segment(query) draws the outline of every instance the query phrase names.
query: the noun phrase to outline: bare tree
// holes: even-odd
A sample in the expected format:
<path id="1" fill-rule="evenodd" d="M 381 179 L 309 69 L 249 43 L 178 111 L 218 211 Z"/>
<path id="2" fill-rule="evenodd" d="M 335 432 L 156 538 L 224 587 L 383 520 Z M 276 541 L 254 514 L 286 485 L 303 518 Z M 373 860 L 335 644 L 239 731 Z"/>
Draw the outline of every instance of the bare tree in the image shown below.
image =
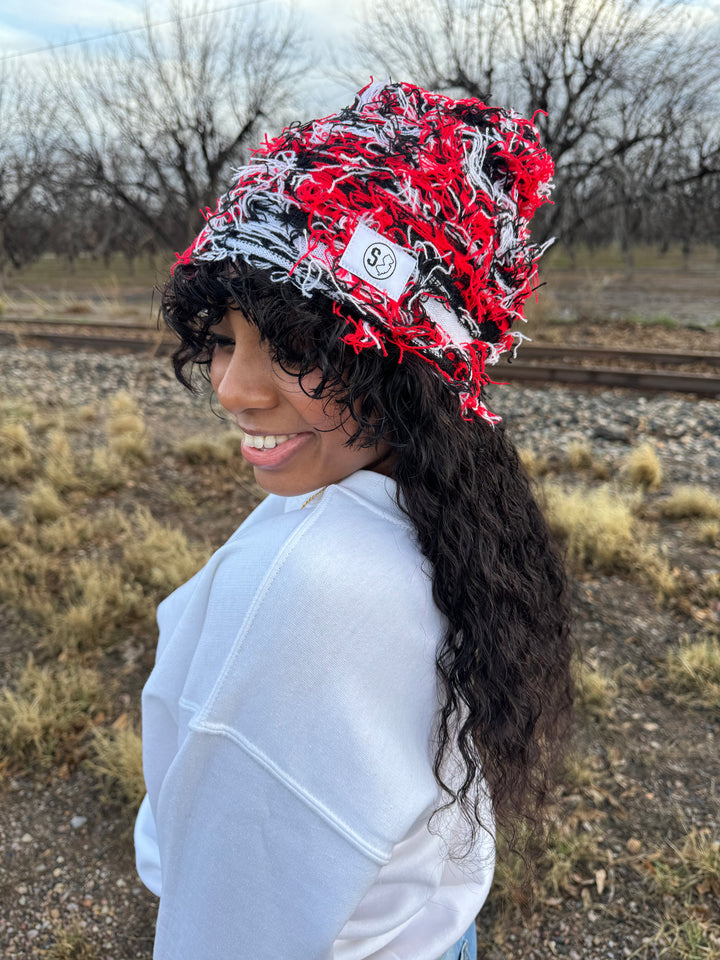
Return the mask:
<path id="1" fill-rule="evenodd" d="M 176 247 L 185 243 L 201 224 L 200 207 L 214 202 L 231 166 L 240 164 L 257 135 L 260 122 L 271 123 L 279 111 L 293 103 L 298 76 L 304 68 L 303 44 L 292 16 L 279 12 L 269 21 L 267 4 L 249 4 L 219 13 L 207 13 L 199 3 L 192 7 L 175 5 L 172 25 L 154 26 L 146 11 L 144 30 L 119 37 L 114 44 L 76 59 L 66 58 L 56 63 L 53 79 L 63 89 L 71 120 L 66 171 L 72 171 L 80 189 L 102 191 L 110 208 L 123 207 L 132 213 L 159 245 Z"/>
<path id="2" fill-rule="evenodd" d="M 4 63 L 0 67 L 0 212 L 0 288 L 9 267 L 18 267 L 37 258 L 44 252 L 48 230 L 46 212 L 49 199 L 54 161 L 57 155 L 59 135 L 55 119 L 56 105 L 52 94 L 21 68 Z"/>
<path id="3" fill-rule="evenodd" d="M 569 235 L 580 234 L 603 214 L 612 211 L 615 236 L 625 253 L 628 266 L 632 264 L 631 245 L 641 234 L 651 208 L 666 205 L 668 193 L 684 183 L 717 177 L 720 172 L 717 149 L 717 122 L 710 119 L 720 116 L 720 101 L 716 79 L 718 68 L 708 56 L 707 41 L 701 41 L 695 28 L 676 23 L 674 31 L 665 30 L 648 46 L 636 45 L 616 67 L 614 80 L 601 104 L 603 115 L 589 126 L 593 136 L 588 149 L 573 151 L 569 163 L 560 167 L 575 189 L 565 219 L 559 221 Z"/>
<path id="4" fill-rule="evenodd" d="M 667 191 L 678 177 L 712 177 L 718 175 L 717 153 L 710 149 L 696 155 L 695 169 L 678 171 L 674 158 L 677 143 L 684 143 L 699 117 L 720 113 L 720 61 L 717 56 L 719 16 L 699 26 L 681 3 L 670 0 L 494 0 L 396 0 L 392 5 L 375 0 L 367 3 L 358 49 L 363 62 L 438 90 L 507 105 L 536 118 L 544 142 L 556 161 L 556 205 L 544 209 L 543 234 L 560 233 L 570 240 L 588 230 L 589 225 L 611 207 L 623 212 L 614 221 L 621 240 L 628 243 L 638 205 L 654 191 Z"/>

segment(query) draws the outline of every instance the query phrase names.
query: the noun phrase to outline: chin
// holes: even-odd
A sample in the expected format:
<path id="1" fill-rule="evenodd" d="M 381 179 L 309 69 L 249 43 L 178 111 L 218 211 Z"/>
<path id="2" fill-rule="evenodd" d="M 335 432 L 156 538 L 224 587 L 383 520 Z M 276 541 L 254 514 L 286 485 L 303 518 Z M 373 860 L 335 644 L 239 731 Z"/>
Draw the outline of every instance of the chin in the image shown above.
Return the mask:
<path id="1" fill-rule="evenodd" d="M 311 493 L 326 484 L 322 481 L 296 479 L 285 477 L 262 468 L 253 467 L 255 481 L 266 493 L 286 497 L 298 496 Z"/>

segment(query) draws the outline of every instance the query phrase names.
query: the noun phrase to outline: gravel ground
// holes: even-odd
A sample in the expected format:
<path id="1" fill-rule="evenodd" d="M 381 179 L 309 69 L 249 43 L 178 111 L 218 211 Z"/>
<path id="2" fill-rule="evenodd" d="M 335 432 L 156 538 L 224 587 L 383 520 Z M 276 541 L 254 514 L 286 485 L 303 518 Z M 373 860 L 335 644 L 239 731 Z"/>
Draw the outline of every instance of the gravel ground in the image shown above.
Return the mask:
<path id="1" fill-rule="evenodd" d="M 144 960 L 151 956 L 156 899 L 145 890 L 134 871 L 130 828 L 118 830 L 118 825 L 96 801 L 97 790 L 89 775 L 77 770 L 72 779 L 56 781 L 49 787 L 41 781 L 26 777 L 10 781 L 0 825 L 0 894 L 3 906 L 0 922 L 0 954 L 5 960 L 43 957 L 53 947 L 53 960 Z M 92 941 L 109 947 L 91 954 L 82 952 L 88 945 L 71 947 L 73 924 L 82 918 Z M 58 947 L 56 939 L 58 926 L 69 932 L 65 953 Z M 8 883 L 2 875 L 5 871 L 13 879 Z M 18 809 L 26 812 L 23 820 L 17 816 Z M 134 925 L 128 930 L 129 917 Z M 147 935 L 137 932 L 138 925 Z"/>
<path id="2" fill-rule="evenodd" d="M 19 958 L 46 955 L 53 920 L 71 923 L 74 915 L 88 917 L 101 945 L 97 960 L 126 960 L 150 957 L 155 900 L 140 887 L 133 873 L 129 833 L 118 831 L 95 804 L 93 790 L 82 774 L 64 787 L 62 779 L 49 790 L 27 777 L 11 782 L 0 812 L 0 895 L 4 907 L 0 919 L 0 955 Z M 599 460 L 619 466 L 630 448 L 650 439 L 659 449 L 667 479 L 672 483 L 694 483 L 716 486 L 720 470 L 720 403 L 672 395 L 646 395 L 624 390 L 581 391 L 562 387 L 534 388 L 512 385 L 495 390 L 492 405 L 505 419 L 517 444 L 551 459 L 573 442 L 588 441 Z M 209 415 L 207 395 L 193 398 L 175 382 L 167 361 L 88 353 L 63 353 L 7 347 L 0 352 L 0 380 L 4 397 L 31 401 L 52 419 L 53 412 L 84 405 L 101 405 L 119 389 L 129 390 L 139 398 L 152 433 L 161 443 L 200 432 L 222 431 L 227 427 Z M 577 923 L 583 932 L 565 933 L 566 919 L 559 920 L 551 936 L 567 936 L 565 949 L 554 938 L 550 949 L 534 928 L 510 938 L 503 956 L 544 957 L 554 955 L 597 960 L 629 955 L 607 939 L 607 929 L 595 932 L 590 914 Z M 627 602 L 618 608 L 618 620 L 607 628 L 598 644 L 600 651 L 631 622 L 636 600 L 636 587 L 602 580 L 588 586 L 589 591 L 611 588 Z M 672 633 L 672 617 L 667 612 L 643 613 L 634 640 L 645 643 L 643 631 L 651 621 L 658 636 Z M 590 604 L 585 630 L 600 629 L 599 611 L 608 609 L 603 595 Z M 628 919 L 618 914 L 610 928 L 619 933 Z M 660 713 L 651 728 L 668 723 Z M 13 876 L 12 882 L 3 877 L 3 862 Z M 635 914 L 633 901 L 628 906 L 628 916 Z M 637 946 L 637 937 L 628 934 L 628 941 Z M 18 871 L 28 879 L 18 884 Z M 701 783 L 695 795 L 704 794 Z"/>
<path id="3" fill-rule="evenodd" d="M 716 401 L 695 399 L 668 394 L 644 395 L 630 391 L 616 389 L 587 393 L 559 387 L 541 389 L 510 385 L 497 392 L 494 409 L 503 416 L 518 446 L 531 448 L 547 456 L 560 441 L 563 449 L 573 442 L 587 441 L 600 459 L 613 461 L 626 454 L 629 446 L 635 446 L 648 441 L 653 442 L 660 451 L 667 478 L 676 483 L 717 484 L 720 470 L 720 404 Z"/>
<path id="4" fill-rule="evenodd" d="M 675 482 L 716 483 L 720 474 L 720 403 L 671 394 L 646 395 L 619 389 L 584 391 L 558 386 L 541 388 L 512 384 L 494 390 L 490 405 L 503 416 L 517 444 L 547 456 L 574 442 L 588 440 L 595 454 L 611 462 L 626 453 L 629 446 L 652 440 L 661 452 L 668 478 Z M 58 352 L 6 347 L 0 355 L 0 378 L 7 394 L 15 397 L 32 396 L 50 408 L 101 403 L 121 388 L 136 394 L 150 423 L 179 422 L 188 433 L 214 425 L 208 414 L 208 395 L 193 397 L 175 381 L 167 359 L 147 359 L 79 352 Z"/>

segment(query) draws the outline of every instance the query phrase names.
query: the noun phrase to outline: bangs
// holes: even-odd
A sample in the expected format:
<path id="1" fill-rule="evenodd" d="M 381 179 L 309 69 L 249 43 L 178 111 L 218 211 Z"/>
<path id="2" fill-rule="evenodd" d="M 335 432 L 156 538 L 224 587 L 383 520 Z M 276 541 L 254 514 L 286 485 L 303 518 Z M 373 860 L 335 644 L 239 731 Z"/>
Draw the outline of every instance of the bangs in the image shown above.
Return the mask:
<path id="1" fill-rule="evenodd" d="M 273 360 L 289 373 L 300 377 L 319 370 L 324 387 L 328 387 L 340 378 L 345 368 L 345 354 L 349 351 L 341 339 L 349 321 L 334 311 L 332 301 L 320 296 L 306 298 L 290 284 L 273 282 L 268 272 L 248 267 L 240 262 L 223 261 L 207 263 L 179 264 L 163 290 L 161 311 L 164 321 L 179 339 L 180 343 L 172 357 L 177 377 L 186 386 L 191 386 L 193 372 L 197 367 L 206 377 L 211 358 L 214 327 L 221 322 L 228 308 L 240 310 L 248 321 L 257 327 L 263 342 L 267 343 Z"/>
<path id="2" fill-rule="evenodd" d="M 383 398 L 389 380 L 403 374 L 399 351 L 390 343 L 385 350 L 363 350 L 358 353 L 342 339 L 351 328 L 353 318 L 340 312 L 337 303 L 321 294 L 305 297 L 292 283 L 275 281 L 270 272 L 250 267 L 239 261 L 220 261 L 177 264 L 162 293 L 161 312 L 164 321 L 180 341 L 172 355 L 175 376 L 187 389 L 194 390 L 194 374 L 198 373 L 207 381 L 212 354 L 214 328 L 222 321 L 228 308 L 238 309 L 258 329 L 261 339 L 268 345 L 272 359 L 289 375 L 296 377 L 309 397 L 338 405 L 351 442 L 364 446 L 395 434 L 388 420 L 387 405 Z M 302 380 L 311 372 L 313 386 L 306 388 Z"/>

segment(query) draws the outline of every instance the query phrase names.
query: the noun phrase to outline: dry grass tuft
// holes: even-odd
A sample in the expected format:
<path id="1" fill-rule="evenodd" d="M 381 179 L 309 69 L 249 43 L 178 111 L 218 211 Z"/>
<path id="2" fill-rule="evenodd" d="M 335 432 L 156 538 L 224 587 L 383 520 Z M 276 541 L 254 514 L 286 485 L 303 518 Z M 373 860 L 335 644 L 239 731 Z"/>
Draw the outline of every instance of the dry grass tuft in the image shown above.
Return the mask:
<path id="1" fill-rule="evenodd" d="M 210 551 L 191 547 L 182 531 L 158 523 L 147 510 L 138 510 L 134 520 L 135 537 L 124 549 L 125 564 L 139 582 L 149 588 L 169 593 L 195 574 L 206 561 Z"/>
<path id="2" fill-rule="evenodd" d="M 617 694 L 618 686 L 616 681 L 593 664 L 583 663 L 575 671 L 576 696 L 575 703 L 577 708 L 591 715 L 598 717 L 606 716 L 612 713 L 614 700 Z"/>
<path id="3" fill-rule="evenodd" d="M 137 400 L 128 392 L 124 390 L 120 390 L 114 394 L 110 401 L 110 419 L 119 418 L 125 415 L 139 415 L 139 405 Z"/>
<path id="4" fill-rule="evenodd" d="M 98 494 L 113 492 L 125 486 L 129 480 L 130 472 L 127 465 L 118 453 L 106 448 L 96 448 L 92 453 L 86 476 L 86 485 L 91 493 Z"/>
<path id="5" fill-rule="evenodd" d="M 51 433 L 44 461 L 46 479 L 54 489 L 61 493 L 78 487 L 80 483 L 75 467 L 75 459 L 66 432 L 61 428 Z"/>
<path id="6" fill-rule="evenodd" d="M 133 636 L 155 637 L 155 610 L 162 597 L 192 576 L 206 560 L 209 551 L 191 546 L 181 532 L 157 523 L 146 509 L 129 516 L 112 507 L 85 518 L 68 513 L 57 520 L 38 525 L 33 519 L 20 529 L 12 550 L 0 549 L 0 597 L 22 614 L 24 622 L 36 630 L 36 646 L 45 653 L 74 657 L 111 648 L 115 643 Z M 14 537 L 14 526 L 8 525 L 7 537 Z"/>
<path id="7" fill-rule="evenodd" d="M 127 432 L 112 437 L 109 444 L 110 453 L 116 455 L 122 463 L 133 464 L 149 462 L 150 457 L 148 440 L 144 433 L 136 432 Z"/>
<path id="8" fill-rule="evenodd" d="M 17 537 L 17 531 L 13 523 L 8 519 L 0 515 L 0 549 L 4 548 L 13 544 Z"/>
<path id="9" fill-rule="evenodd" d="M 612 473 L 610 465 L 604 461 L 596 460 L 593 463 L 591 470 L 591 475 L 594 480 L 605 482 L 610 480 Z"/>
<path id="10" fill-rule="evenodd" d="M 717 925 L 707 904 L 720 901 L 720 841 L 716 831 L 702 829 L 690 831 L 681 847 L 670 845 L 670 852 L 654 862 L 651 876 L 654 887 L 664 897 L 665 915 L 652 939 L 656 956 L 684 960 L 720 960 L 720 941 Z"/>
<path id="11" fill-rule="evenodd" d="M 699 518 L 708 519 L 720 519 L 720 498 L 703 487 L 687 485 L 676 487 L 671 495 L 660 503 L 660 510 L 663 516 L 672 519 Z"/>
<path id="12" fill-rule="evenodd" d="M 720 546 L 720 520 L 706 520 L 698 523 L 694 532 L 694 538 L 698 544 L 710 546 Z"/>
<path id="13" fill-rule="evenodd" d="M 31 656 L 14 688 L 0 691 L 0 743 L 3 755 L 13 764 L 19 765 L 36 760 L 47 763 L 69 753 L 93 723 L 93 718 L 104 706 L 106 697 L 103 679 L 98 672 L 70 662 L 53 667 L 38 667 Z"/>
<path id="14" fill-rule="evenodd" d="M 57 560 L 37 550 L 36 546 L 19 539 L 14 545 L 14 550 L 0 553 L 0 597 L 23 613 L 25 619 L 31 620 L 34 625 L 42 624 L 52 617 L 54 607 L 51 598 L 51 582 L 57 575 Z"/>
<path id="15" fill-rule="evenodd" d="M 111 730 L 95 729 L 93 737 L 93 747 L 96 758 L 88 764 L 101 781 L 107 799 L 117 799 L 135 814 L 145 794 L 145 784 L 142 765 L 142 743 L 140 735 L 136 732 L 131 724 L 116 724 Z"/>
<path id="16" fill-rule="evenodd" d="M 41 524 L 56 521 L 67 512 L 67 508 L 60 499 L 54 487 L 46 481 L 39 479 L 24 499 L 24 507 L 27 514 L 33 521 Z"/>
<path id="17" fill-rule="evenodd" d="M 720 939 L 713 929 L 716 925 L 708 920 L 681 914 L 664 919 L 652 940 L 653 948 L 652 956 L 662 960 L 720 960 Z"/>
<path id="18" fill-rule="evenodd" d="M 77 549 L 83 541 L 83 534 L 82 525 L 78 523 L 77 517 L 69 515 L 64 515 L 57 520 L 37 526 L 32 530 L 25 529 L 24 534 L 27 540 L 33 539 L 43 549 L 55 554 Z"/>
<path id="19" fill-rule="evenodd" d="M 0 427 L 0 480 L 14 482 L 31 474 L 34 467 L 35 460 L 31 438 L 27 430 L 23 424 L 9 422 Z"/>
<path id="20" fill-rule="evenodd" d="M 109 646 L 122 635 L 126 636 L 139 624 L 152 622 L 154 615 L 154 600 L 146 596 L 139 585 L 130 581 L 124 568 L 104 557 L 92 560 L 82 559 L 71 563 L 64 590 L 66 605 L 56 614 L 47 646 L 50 650 L 76 653 Z"/>
<path id="21" fill-rule="evenodd" d="M 588 870 L 598 863 L 599 853 L 597 840 L 592 834 L 581 832 L 575 825 L 571 827 L 563 824 L 555 827 L 551 834 L 545 856 L 544 882 L 546 887 L 554 894 L 575 892 L 574 877 L 581 869 Z"/>
<path id="22" fill-rule="evenodd" d="M 680 889 L 690 890 L 702 885 L 710 887 L 716 896 L 720 896 L 720 836 L 708 829 L 692 830 L 686 837 L 682 846 L 673 849 L 677 859 L 676 877 Z"/>
<path id="23" fill-rule="evenodd" d="M 123 463 L 147 463 L 150 458 L 150 446 L 144 421 L 139 407 L 135 399 L 122 390 L 112 398 L 106 427 L 109 438 L 109 448 Z"/>
<path id="24" fill-rule="evenodd" d="M 189 438 L 178 445 L 176 449 L 179 457 L 186 462 L 192 464 L 227 464 L 235 460 L 245 467 L 245 462 L 242 458 L 241 453 L 242 435 L 238 432 L 227 432 L 217 439 L 213 439 L 200 435 Z"/>
<path id="25" fill-rule="evenodd" d="M 574 815 L 564 823 L 558 818 L 549 828 L 544 837 L 537 837 L 528 845 L 526 829 L 519 832 L 511 851 L 505 838 L 499 837 L 495 876 L 490 900 L 503 918 L 517 911 L 529 915 L 533 905 L 560 896 L 578 894 L 577 879 L 581 876 L 592 875 L 601 858 L 598 842 L 594 835 L 580 828 Z M 532 864 L 532 871 L 528 873 L 526 860 Z"/>
<path id="26" fill-rule="evenodd" d="M 193 510 L 197 508 L 197 499 L 190 490 L 182 486 L 175 486 L 169 491 L 168 500 L 172 503 L 184 510 Z"/>
<path id="27" fill-rule="evenodd" d="M 554 534 L 564 541 L 570 566 L 576 571 L 593 570 L 626 574 L 639 578 L 654 587 L 660 596 L 665 597 L 672 595 L 676 587 L 669 565 L 656 548 L 644 542 L 638 521 L 633 512 L 633 501 L 605 485 L 595 489 L 579 488 L 566 490 L 554 484 L 546 484 L 544 488 L 545 509 L 549 525 Z"/>
<path id="28" fill-rule="evenodd" d="M 565 787 L 569 787 L 572 790 L 581 790 L 585 787 L 590 786 L 595 782 L 597 775 L 595 768 L 590 762 L 588 757 L 582 754 L 576 753 L 571 753 L 566 757 L 562 782 Z"/>
<path id="29" fill-rule="evenodd" d="M 144 434 L 145 426 L 143 418 L 139 412 L 137 413 L 129 413 L 113 414 L 108 420 L 108 432 L 111 437 L 116 437 L 131 434 Z"/>
<path id="30" fill-rule="evenodd" d="M 720 600 L 720 569 L 713 571 L 706 571 L 700 584 L 699 589 L 699 596 L 704 604 L 712 604 L 713 601 Z"/>
<path id="31" fill-rule="evenodd" d="M 121 543 L 125 537 L 132 534 L 133 528 L 133 516 L 125 513 L 114 506 L 110 506 L 103 509 L 83 520 L 82 529 L 84 539 L 93 543 L 99 548 L 107 548 Z"/>
<path id="32" fill-rule="evenodd" d="M 669 652 L 666 664 L 666 673 L 674 693 L 685 699 L 711 707 L 720 707 L 720 642 L 717 637 L 709 636 L 703 639 L 692 641 L 687 639 L 681 642 L 678 648 Z"/>
<path id="33" fill-rule="evenodd" d="M 578 796 L 588 800 L 592 804 L 602 806 L 606 801 L 607 793 L 603 786 L 602 779 L 602 773 L 604 766 L 604 762 L 600 755 L 588 755 L 576 752 L 569 755 L 566 760 L 562 779 L 563 795 L 576 801 Z"/>
<path id="34" fill-rule="evenodd" d="M 72 300 L 66 300 L 63 306 L 63 312 L 68 315 L 79 316 L 89 315 L 95 312 L 95 305 L 88 301 Z"/>
<path id="35" fill-rule="evenodd" d="M 97 418 L 97 408 L 92 404 L 87 404 L 78 408 L 76 412 L 77 417 L 80 423 L 85 424 L 94 422 Z"/>
<path id="36" fill-rule="evenodd" d="M 0 419 L 5 424 L 26 424 L 32 422 L 38 413 L 37 406 L 30 400 L 26 398 L 16 396 L 10 397 L 6 395 L 0 394 Z"/>
<path id="37" fill-rule="evenodd" d="M 239 458 L 238 459 L 250 473 L 251 469 L 241 455 L 242 435 L 238 432 L 232 431 L 224 434 L 220 441 L 221 445 L 230 452 L 231 456 Z"/>
<path id="38" fill-rule="evenodd" d="M 53 942 L 50 947 L 41 951 L 42 955 L 49 960 L 97 960 L 98 956 L 97 947 L 89 938 L 84 924 L 80 919 L 74 918 L 68 925 L 58 924 L 52 929 Z"/>
<path id="39" fill-rule="evenodd" d="M 565 541 L 570 562 L 576 567 L 596 567 L 626 570 L 634 558 L 634 538 L 631 531 L 636 521 L 627 502 L 606 487 L 593 490 L 579 488 L 567 491 L 557 486 L 548 484 L 544 487 L 547 507 L 548 521 L 554 533 Z"/>
<path id="40" fill-rule="evenodd" d="M 548 471 L 548 463 L 547 459 L 539 455 L 530 448 L 520 448 L 518 453 L 521 464 L 527 475 L 532 478 L 536 478 L 545 475 Z"/>
<path id="41" fill-rule="evenodd" d="M 648 490 L 655 490 L 660 487 L 663 475 L 661 463 L 653 446 L 649 443 L 645 443 L 631 452 L 628 457 L 625 466 L 626 475 L 631 483 Z"/>
<path id="42" fill-rule="evenodd" d="M 575 442 L 569 445 L 566 455 L 567 462 L 569 467 L 574 470 L 582 470 L 591 469 L 594 465 L 594 460 L 592 452 L 589 446 L 586 442 Z"/>
<path id="43" fill-rule="evenodd" d="M 178 445 L 177 452 L 180 458 L 186 462 L 194 465 L 199 464 L 227 463 L 232 458 L 232 452 L 222 443 L 203 436 L 197 436 L 189 438 Z"/>

